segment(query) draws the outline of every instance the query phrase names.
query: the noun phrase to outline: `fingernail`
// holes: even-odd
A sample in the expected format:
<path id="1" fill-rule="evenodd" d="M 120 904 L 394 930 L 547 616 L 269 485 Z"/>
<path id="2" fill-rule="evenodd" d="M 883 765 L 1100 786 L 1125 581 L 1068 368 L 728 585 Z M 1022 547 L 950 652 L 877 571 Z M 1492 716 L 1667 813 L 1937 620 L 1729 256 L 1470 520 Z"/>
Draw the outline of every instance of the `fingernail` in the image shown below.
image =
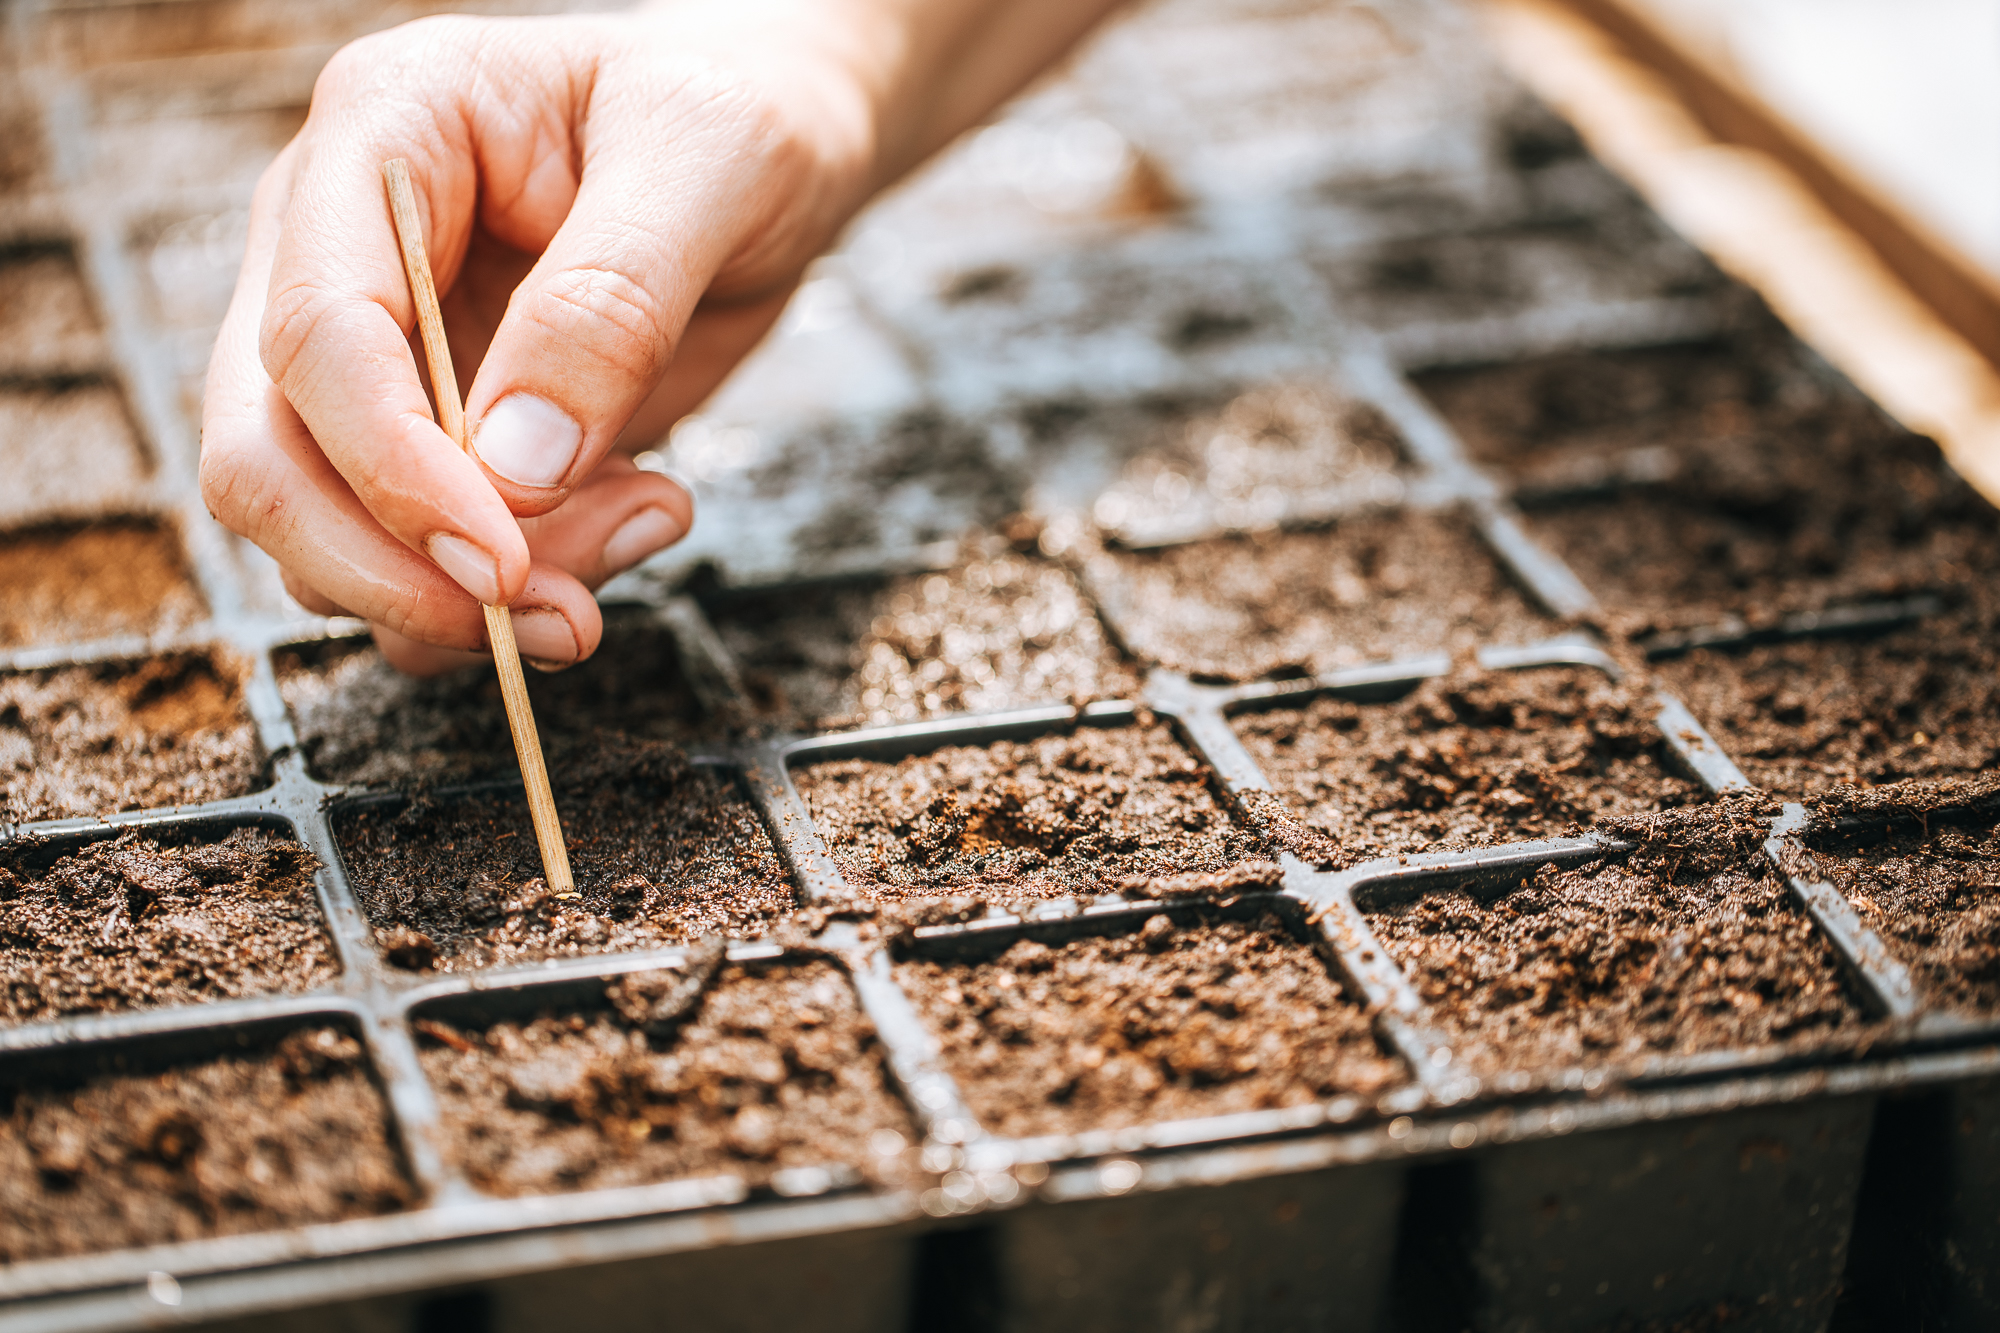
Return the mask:
<path id="1" fill-rule="evenodd" d="M 511 611 L 516 642 L 523 659 L 545 670 L 552 665 L 566 665 L 574 662 L 580 655 L 579 646 L 567 619 L 550 606 Z"/>
<path id="2" fill-rule="evenodd" d="M 623 570 L 679 539 L 683 534 L 682 524 L 665 510 L 650 506 L 626 520 L 605 543 L 602 553 L 603 566 L 614 571 Z"/>
<path id="3" fill-rule="evenodd" d="M 490 605 L 499 603 L 501 598 L 496 559 L 472 542 L 455 534 L 439 533 L 431 536 L 426 543 L 426 549 L 432 560 L 450 577 L 481 603 Z"/>
<path id="4" fill-rule="evenodd" d="M 582 427 L 554 404 L 542 398 L 518 392 L 500 400 L 480 420 L 474 438 L 474 449 L 482 461 L 495 473 L 518 484 L 536 488 L 552 488 L 567 475 L 582 444 Z"/>

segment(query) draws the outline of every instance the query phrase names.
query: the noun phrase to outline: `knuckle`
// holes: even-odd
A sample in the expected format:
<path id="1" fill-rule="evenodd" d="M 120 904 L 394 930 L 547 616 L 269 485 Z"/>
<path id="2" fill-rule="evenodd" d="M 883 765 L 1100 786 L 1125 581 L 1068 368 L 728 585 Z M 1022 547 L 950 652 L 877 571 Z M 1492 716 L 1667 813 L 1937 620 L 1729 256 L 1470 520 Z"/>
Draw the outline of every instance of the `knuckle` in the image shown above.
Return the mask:
<path id="1" fill-rule="evenodd" d="M 528 313 L 539 326 L 564 339 L 582 339 L 580 346 L 589 357 L 619 374 L 648 384 L 660 376 L 671 357 L 671 341 L 663 326 L 663 304 L 641 281 L 611 266 L 571 268 L 555 276 Z"/>

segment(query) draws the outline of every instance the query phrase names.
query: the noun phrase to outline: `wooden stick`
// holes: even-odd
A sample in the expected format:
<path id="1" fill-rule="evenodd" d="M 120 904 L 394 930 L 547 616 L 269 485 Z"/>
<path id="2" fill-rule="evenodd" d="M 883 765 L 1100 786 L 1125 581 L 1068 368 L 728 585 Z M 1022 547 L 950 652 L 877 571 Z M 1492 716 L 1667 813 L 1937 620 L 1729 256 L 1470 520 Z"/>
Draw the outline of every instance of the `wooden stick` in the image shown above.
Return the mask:
<path id="1" fill-rule="evenodd" d="M 516 752 L 521 767 L 546 881 L 551 891 L 559 897 L 577 897 L 531 706 L 508 608 L 488 605 L 482 607 Z M 414 299 L 441 426 L 460 448 L 469 450 L 463 407 L 456 381 L 432 272 L 428 261 L 406 159 L 385 161 L 383 170 L 404 266 Z"/>

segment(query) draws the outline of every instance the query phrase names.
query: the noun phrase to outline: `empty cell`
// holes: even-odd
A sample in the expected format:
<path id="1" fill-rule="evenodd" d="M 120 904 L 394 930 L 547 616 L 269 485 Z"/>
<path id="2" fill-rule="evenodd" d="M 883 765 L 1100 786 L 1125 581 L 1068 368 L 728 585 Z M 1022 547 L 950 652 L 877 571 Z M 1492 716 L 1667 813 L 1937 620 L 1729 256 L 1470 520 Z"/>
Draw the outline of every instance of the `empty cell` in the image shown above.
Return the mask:
<path id="1" fill-rule="evenodd" d="M 1298 674 L 1469 648 L 1481 643 L 1531 640 L 1555 633 L 1560 625 L 1534 608 L 1466 520 L 1454 515 L 1410 513 L 1348 520 L 1321 531 L 1264 533 L 1141 552 L 1111 552 L 1091 564 L 1092 587 L 1121 638 L 1137 654 L 1167 667 L 1210 679 L 1244 680 L 1277 674 Z"/>
<path id="2" fill-rule="evenodd" d="M 1867 1020 L 1831 949 L 1760 854 L 1766 823 L 1751 807 L 1731 802 L 1615 822 L 1609 831 L 1640 844 L 1631 854 L 1572 869 L 1544 867 L 1517 887 L 1486 896 L 1463 890 L 1435 891 L 1397 902 L 1361 900 L 1372 929 L 1416 984 L 1458 1067 L 1486 1078 L 1505 1070 L 1551 1070 L 1577 1066 L 1627 1067 L 1651 1058 L 1861 1035 Z"/>
<path id="3" fill-rule="evenodd" d="M 85 517 L 146 504 L 152 464 L 118 390 L 107 382 L 86 380 L 44 385 L 28 383 L 0 384 L 0 465 L 5 467 L 11 483 L 0 500 L 0 523 L 36 523 L 59 517 Z"/>
<path id="4" fill-rule="evenodd" d="M 1701 650 L 1658 664 L 1657 673 L 1682 698 L 1753 783 L 1789 799 L 1859 786 L 1977 775 L 2000 765 L 2000 658 L 1983 615 L 1968 609 L 1877 637 L 1810 640 L 1756 646 L 1737 651 Z"/>
<path id="5" fill-rule="evenodd" d="M 1702 799 L 1700 786 L 1669 771 L 1650 693 L 1583 667 L 1511 672 L 1467 672 L 1431 681 L 1394 703 L 1361 703 L 1325 696 L 1306 705 L 1239 715 L 1233 725 L 1278 794 L 1285 814 L 1277 826 L 1293 852 L 1321 866 L 1340 867 L 1385 854 L 1449 849 L 1578 834 L 1604 818 L 1648 813 Z"/>
<path id="6" fill-rule="evenodd" d="M 1068 571 L 1056 564 L 1002 548 L 937 573 L 831 586 L 808 598 L 793 591 L 735 598 L 714 607 L 717 630 L 742 668 L 743 680 L 760 715 L 804 730 L 906 722 L 942 715 L 1129 696 L 1137 691 L 1137 676 L 1111 645 L 1095 614 Z"/>
<path id="7" fill-rule="evenodd" d="M 178 537 L 168 525 L 144 519 L 114 519 L 88 524 L 25 528 L 0 536 L 0 582 L 10 593 L 0 607 L 0 648 L 63 642 L 79 642 L 124 635 L 164 636 L 184 631 L 202 618 L 206 608 L 190 577 Z"/>
<path id="8" fill-rule="evenodd" d="M 1990 506 L 1949 469 L 1935 445 L 1898 427 L 1852 390 L 1808 366 L 1795 345 L 1772 336 L 1732 343 L 1618 353 L 1583 353 L 1496 367 L 1432 374 L 1421 383 L 1479 457 L 1512 480 L 1530 507 L 1531 528 L 1594 589 L 1619 627 L 1635 634 L 1740 619 L 1756 624 L 1827 605 L 1978 584 L 2000 565 L 2000 526 Z"/>
<path id="9" fill-rule="evenodd" d="M 265 779 L 264 757 L 242 695 L 243 665 L 218 651 L 0 674 L 0 821 L 19 822 L 185 805 L 247 794 Z"/>
<path id="10" fill-rule="evenodd" d="M 714 953 L 688 970 L 629 974 L 606 986 L 604 1008 L 552 1008 L 532 1018 L 494 1021 L 444 1010 L 416 1021 L 424 1070 L 438 1093 L 445 1156 L 483 1191 L 504 1196 L 632 1186 L 675 1178 L 732 1174 L 756 1187 L 785 1169 L 899 1184 L 918 1135 L 887 1081 L 882 1047 L 843 974 L 826 961 L 719 967 Z"/>
<path id="11" fill-rule="evenodd" d="M 146 1059 L 145 1049 L 118 1057 L 74 1050 L 54 1070 L 0 1072 L 0 1261 L 10 1262 L 256 1232 L 392 1213 L 415 1203 L 360 1041 L 335 1027 L 308 1027 L 251 1050 L 166 1064 Z"/>
<path id="12" fill-rule="evenodd" d="M 10 379 L 40 376 L 78 376 L 102 370 L 108 357 L 101 326 L 74 256 L 65 249 L 51 247 L 0 253 L 0 375 Z M 0 427 L 8 438 L 16 431 Z"/>
<path id="13" fill-rule="evenodd" d="M 1377 1047 L 1365 1002 L 1333 978 L 1315 951 L 1269 913 L 1251 921 L 1184 919 L 1160 914 L 1128 933 L 1049 944 L 1023 938 L 980 962 L 904 961 L 895 972 L 940 1040 L 943 1061 L 985 1130 L 1012 1137 L 1084 1132 L 1159 1121 L 1301 1106 L 1345 1096 L 1367 1101 L 1405 1079 L 1401 1066 Z"/>
<path id="14" fill-rule="evenodd" d="M 1262 836 L 1238 825 L 1211 789 L 1211 772 L 1178 743 L 1165 725 L 1082 728 L 1029 740 L 942 748 L 894 762 L 841 758 L 797 770 L 796 783 L 845 878 L 862 895 L 882 900 L 960 897 L 1005 904 L 1021 900 L 1093 896 L 1152 879 L 1222 874 L 1266 855 Z"/>
<path id="15" fill-rule="evenodd" d="M 650 948 L 718 932 L 735 937 L 762 935 L 796 904 L 790 881 L 755 810 L 726 775 L 690 765 L 678 749 L 657 745 L 608 755 L 598 765 L 558 765 L 550 772 L 576 887 L 575 897 L 556 895 L 547 887 L 527 805 L 517 789 L 450 794 L 352 805 L 335 811 L 335 832 L 350 882 L 391 965 L 414 971 L 479 968 L 551 957 Z"/>
<path id="16" fill-rule="evenodd" d="M 82 845 L 29 842 L 0 850 L 0 968 L 8 977 L 0 1011 L 11 1022 L 38 1022 L 73 1014 L 116 1011 L 312 989 L 329 981 L 338 967 L 313 891 L 316 858 L 297 840 L 269 828 L 240 827 L 233 829 L 131 831 Z"/>
<path id="17" fill-rule="evenodd" d="M 273 655 L 280 686 L 311 773 L 325 781 L 400 787 L 516 774 L 518 767 L 496 674 L 486 662 L 439 677 L 418 680 L 395 671 L 365 637 L 294 645 Z M 552 766 L 633 745 L 689 739 L 699 718 L 698 705 L 681 672 L 674 637 L 643 611 L 607 607 L 603 642 L 593 659 L 560 673 L 527 672 L 530 699 L 541 724 L 543 750 Z"/>
<path id="18" fill-rule="evenodd" d="M 2000 837 L 1990 799 L 1968 809 L 1930 809 L 1924 797 L 1944 805 L 1954 795 L 1948 787 L 1934 791 L 1904 789 L 1870 805 L 1860 826 L 1822 826 L 1808 837 L 1818 872 L 1848 895 L 1863 920 L 1884 939 L 1893 953 L 1909 967 L 1929 1004 L 1970 1014 L 1989 1015 L 2000 1009 Z M 1901 797 L 1911 804 L 1890 804 Z"/>

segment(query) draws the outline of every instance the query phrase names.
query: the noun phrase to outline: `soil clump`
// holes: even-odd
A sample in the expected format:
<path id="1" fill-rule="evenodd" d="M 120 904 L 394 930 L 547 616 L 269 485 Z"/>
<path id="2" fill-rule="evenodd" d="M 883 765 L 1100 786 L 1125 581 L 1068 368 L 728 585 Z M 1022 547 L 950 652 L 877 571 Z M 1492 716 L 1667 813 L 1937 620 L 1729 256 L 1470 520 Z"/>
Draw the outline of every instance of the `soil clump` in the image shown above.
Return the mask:
<path id="1" fill-rule="evenodd" d="M 1837 959 L 1759 852 L 1766 830 L 1754 803 L 1735 801 L 1613 823 L 1611 832 L 1640 844 L 1630 856 L 1570 869 L 1544 867 L 1516 889 L 1483 899 L 1458 890 L 1427 893 L 1400 904 L 1363 904 L 1376 935 L 1411 975 L 1462 1068 L 1487 1078 L 1506 1070 L 1633 1065 L 1649 1058 L 1861 1033 L 1867 1020 L 1843 981 Z"/>
<path id="2" fill-rule="evenodd" d="M 188 574 L 178 537 L 167 526 L 141 519 L 112 519 L 84 525 L 48 526 L 17 531 L 0 538 L 0 584 L 9 594 L 0 608 L 0 647 L 85 641 L 124 635 L 159 636 L 181 632 L 202 619 L 206 609 Z"/>
<path id="3" fill-rule="evenodd" d="M 419 1019 L 424 1069 L 439 1093 L 448 1154 L 483 1190 L 506 1196 L 629 1186 L 688 1176 L 735 1173 L 757 1187 L 787 1168 L 845 1167 L 879 1183 L 895 1183 L 907 1168 L 906 1152 L 920 1137 L 887 1082 L 881 1046 L 842 974 L 829 963 L 813 961 L 760 966 L 722 965 L 705 995 L 678 972 L 642 973 L 621 979 L 607 988 L 608 1012 L 550 1012 L 525 1022 L 499 1022 L 482 1030 Z M 661 1015 L 659 997 L 674 991 L 676 1013 Z"/>
<path id="4" fill-rule="evenodd" d="M 1023 900 L 1091 896 L 1118 890 L 1123 880 L 1219 871 L 1266 854 L 1262 835 L 1236 824 L 1210 789 L 1211 774 L 1160 724 L 1112 728 L 1084 727 L 1027 741 L 948 747 L 893 762 L 839 759 L 797 771 L 797 786 L 840 869 L 859 896 L 880 900 L 957 897 L 1004 904 Z"/>
<path id="5" fill-rule="evenodd" d="M 241 669 L 217 654 L 187 653 L 141 660 L 0 674 L 0 821 L 25 822 L 199 803 L 247 794 L 264 780 L 264 765 L 255 729 L 241 695 Z"/>
<path id="6" fill-rule="evenodd" d="M 1411 511 L 1391 517 L 1354 519 L 1324 531 L 1263 533 L 1144 552 L 1109 552 L 1091 563 L 1092 587 L 1123 641 L 1138 655 L 1198 677 L 1225 681 L 1305 674 L 1498 642 L 1520 642 L 1553 635 L 1560 625 L 1532 608 L 1464 518 Z"/>
<path id="7" fill-rule="evenodd" d="M 1142 1123 L 1304 1105 L 1348 1095 L 1366 1100 L 1405 1079 L 1400 1065 L 1377 1046 L 1365 1004 L 1345 991 L 1310 947 L 1297 941 L 1276 917 L 1180 925 L 1162 913 L 1131 934 L 1074 940 L 1054 946 L 1023 939 L 990 961 L 966 964 L 908 960 L 896 972 L 941 1039 L 944 1062 L 987 1131 L 1016 1137 L 1089 1131 Z"/>
<path id="8" fill-rule="evenodd" d="M 36 1022 L 74 1014 L 194 1003 L 277 991 L 298 992 L 327 983 L 338 967 L 314 894 L 315 859 L 304 845 L 262 828 L 235 828 L 218 841 L 171 847 L 129 831 L 43 864 L 50 854 L 36 838 L 0 850 L 0 1016 L 10 1023 Z"/>
<path id="9" fill-rule="evenodd" d="M 400 1210 L 416 1201 L 389 1132 L 383 1100 L 370 1078 L 362 1045 L 345 1032 L 325 1027 L 295 1031 L 264 1052 L 228 1055 L 152 1073 L 105 1073 L 75 1088 L 6 1087 L 0 1095 L 0 1262 L 176 1242 L 377 1215 Z"/>
<path id="10" fill-rule="evenodd" d="M 416 796 L 405 803 L 356 806 L 335 814 L 336 833 L 353 888 L 392 963 L 414 969 L 458 970 L 525 962 L 547 957 L 653 948 L 716 932 L 737 937 L 762 933 L 796 905 L 791 883 L 754 808 L 726 777 L 694 765 L 672 746 L 656 743 L 605 753 L 592 763 L 571 762 L 552 771 L 578 897 L 562 899 L 547 889 L 525 799 L 518 790 Z"/>
<path id="11" fill-rule="evenodd" d="M 1281 838 L 1299 857 L 1327 868 L 1342 868 L 1375 856 L 1573 835 L 1603 818 L 1653 812 L 1703 799 L 1700 786 L 1667 770 L 1648 692 L 1583 667 L 1509 672 L 1463 672 L 1428 682 L 1400 701 L 1372 705 L 1324 696 L 1302 707 L 1247 713 L 1234 719 L 1235 728 L 1281 798 L 1287 814 L 1275 823 Z"/>

